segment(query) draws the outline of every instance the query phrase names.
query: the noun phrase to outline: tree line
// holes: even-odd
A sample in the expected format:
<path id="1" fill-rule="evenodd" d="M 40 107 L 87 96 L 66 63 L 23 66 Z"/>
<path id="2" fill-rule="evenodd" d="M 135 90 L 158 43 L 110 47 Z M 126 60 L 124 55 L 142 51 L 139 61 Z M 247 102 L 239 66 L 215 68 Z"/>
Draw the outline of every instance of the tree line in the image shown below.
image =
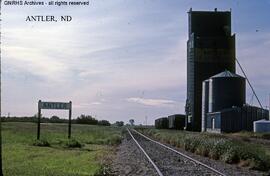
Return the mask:
<path id="1" fill-rule="evenodd" d="M 111 124 L 109 121 L 105 120 L 98 120 L 90 115 L 85 115 L 83 114 L 81 115 L 75 119 L 72 119 L 72 123 L 75 124 L 82 124 L 97 125 L 106 126 L 110 126 Z M 1 121 L 4 122 L 37 122 L 37 115 L 33 115 L 35 116 L 27 117 L 1 117 Z M 45 117 L 41 117 L 41 122 L 44 123 L 68 123 L 68 119 L 64 119 L 60 118 L 59 117 L 54 115 L 55 116 L 49 117 L 51 118 Z M 116 121 L 114 125 L 119 126 L 123 126 L 125 122 L 121 121 Z"/>

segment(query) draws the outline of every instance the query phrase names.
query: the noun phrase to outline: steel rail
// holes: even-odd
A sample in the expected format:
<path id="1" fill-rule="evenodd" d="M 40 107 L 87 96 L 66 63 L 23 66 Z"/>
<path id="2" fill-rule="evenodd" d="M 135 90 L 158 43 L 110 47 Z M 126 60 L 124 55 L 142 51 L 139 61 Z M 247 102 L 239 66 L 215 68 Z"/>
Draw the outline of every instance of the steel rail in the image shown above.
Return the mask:
<path id="1" fill-rule="evenodd" d="M 152 142 L 153 142 L 162 146 L 169 150 L 170 150 L 190 160 L 202 166 L 207 168 L 208 169 L 222 176 L 226 176 L 225 174 L 213 168 L 212 167 L 205 164 L 199 161 L 184 154 L 168 146 L 163 144 L 148 137 L 137 131 L 133 129 L 134 132 L 151 141 Z"/>
<path id="2" fill-rule="evenodd" d="M 141 146 L 131 133 L 129 129 L 127 127 L 127 130 L 132 138 L 140 149 L 144 154 L 147 158 L 151 164 L 152 164 L 159 176 L 163 176 L 162 172 L 161 172 L 157 166 L 152 160 L 149 156 Z"/>

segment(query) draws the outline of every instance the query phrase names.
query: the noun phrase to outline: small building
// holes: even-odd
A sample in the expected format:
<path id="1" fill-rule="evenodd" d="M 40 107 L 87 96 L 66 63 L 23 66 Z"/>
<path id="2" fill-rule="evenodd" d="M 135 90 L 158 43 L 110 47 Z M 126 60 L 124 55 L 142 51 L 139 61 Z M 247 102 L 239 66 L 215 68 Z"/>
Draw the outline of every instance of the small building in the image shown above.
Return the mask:
<path id="1" fill-rule="evenodd" d="M 227 109 L 222 110 L 220 111 L 207 113 L 206 118 L 206 130 L 207 132 L 211 132 L 220 133 L 225 132 L 229 133 L 230 132 L 249 131 L 253 131 L 253 123 L 256 121 L 264 119 L 269 119 L 269 111 L 258 107 L 250 106 L 244 105 L 246 106 L 240 107 L 234 107 Z"/>
<path id="2" fill-rule="evenodd" d="M 169 129 L 172 129 L 183 130 L 185 126 L 185 120 L 186 116 L 181 114 L 177 114 L 169 116 L 168 115 L 169 127 L 168 125 Z"/>
<path id="3" fill-rule="evenodd" d="M 259 132 L 257 133 L 263 132 L 261 133 L 270 132 L 270 122 L 269 120 L 261 119 L 263 120 L 255 121 L 253 123 L 253 128 L 254 132 Z"/>
<path id="4" fill-rule="evenodd" d="M 161 117 L 163 118 L 156 119 L 155 122 L 155 128 L 158 129 L 168 129 L 168 118 L 166 117 Z"/>

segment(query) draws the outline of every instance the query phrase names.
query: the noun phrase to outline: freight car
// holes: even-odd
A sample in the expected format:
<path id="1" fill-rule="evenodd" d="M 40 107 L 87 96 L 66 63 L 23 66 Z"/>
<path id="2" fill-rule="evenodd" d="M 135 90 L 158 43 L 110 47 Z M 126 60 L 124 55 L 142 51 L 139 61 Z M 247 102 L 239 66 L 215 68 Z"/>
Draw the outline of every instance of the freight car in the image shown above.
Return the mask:
<path id="1" fill-rule="evenodd" d="M 163 118 L 156 119 L 155 122 L 155 128 L 160 129 L 168 129 L 168 118 L 167 117 L 163 117 Z"/>
<path id="2" fill-rule="evenodd" d="M 169 116 L 168 115 L 169 129 L 172 129 L 183 130 L 185 126 L 185 115 L 177 114 Z"/>

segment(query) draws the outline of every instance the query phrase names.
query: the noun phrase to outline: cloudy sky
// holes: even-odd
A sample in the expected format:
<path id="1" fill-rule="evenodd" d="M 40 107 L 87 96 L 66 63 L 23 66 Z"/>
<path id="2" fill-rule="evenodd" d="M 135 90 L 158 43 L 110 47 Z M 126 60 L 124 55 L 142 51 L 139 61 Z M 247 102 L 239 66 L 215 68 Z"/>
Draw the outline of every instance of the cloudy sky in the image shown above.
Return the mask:
<path id="1" fill-rule="evenodd" d="M 3 115 L 20 116 L 26 115 L 30 116 L 36 113 L 38 100 L 51 101 L 73 101 L 73 119 L 82 114 L 90 114 L 99 119 L 107 119 L 113 122 L 120 120 L 127 122 L 130 118 L 134 118 L 137 124 L 144 124 L 147 116 L 148 124 L 152 124 L 155 118 L 176 113 L 184 113 L 184 107 L 186 96 L 186 66 L 187 12 L 191 7 L 195 10 L 228 10 L 232 9 L 232 30 L 236 35 L 237 57 L 243 66 L 263 105 L 268 106 L 270 89 L 270 22 L 270 0 L 219 0 L 131 0 L 91 0 L 89 6 L 81 7 L 64 7 L 2 6 L 2 109 Z M 25 22 L 25 18 L 29 15 L 70 15 L 74 18 L 71 23 L 61 22 L 53 23 L 31 22 Z M 68 116 L 67 112 L 53 111 L 42 111 L 45 116 L 59 115 L 64 118 Z M 248 87 L 247 94 L 247 103 L 257 104 Z"/>

